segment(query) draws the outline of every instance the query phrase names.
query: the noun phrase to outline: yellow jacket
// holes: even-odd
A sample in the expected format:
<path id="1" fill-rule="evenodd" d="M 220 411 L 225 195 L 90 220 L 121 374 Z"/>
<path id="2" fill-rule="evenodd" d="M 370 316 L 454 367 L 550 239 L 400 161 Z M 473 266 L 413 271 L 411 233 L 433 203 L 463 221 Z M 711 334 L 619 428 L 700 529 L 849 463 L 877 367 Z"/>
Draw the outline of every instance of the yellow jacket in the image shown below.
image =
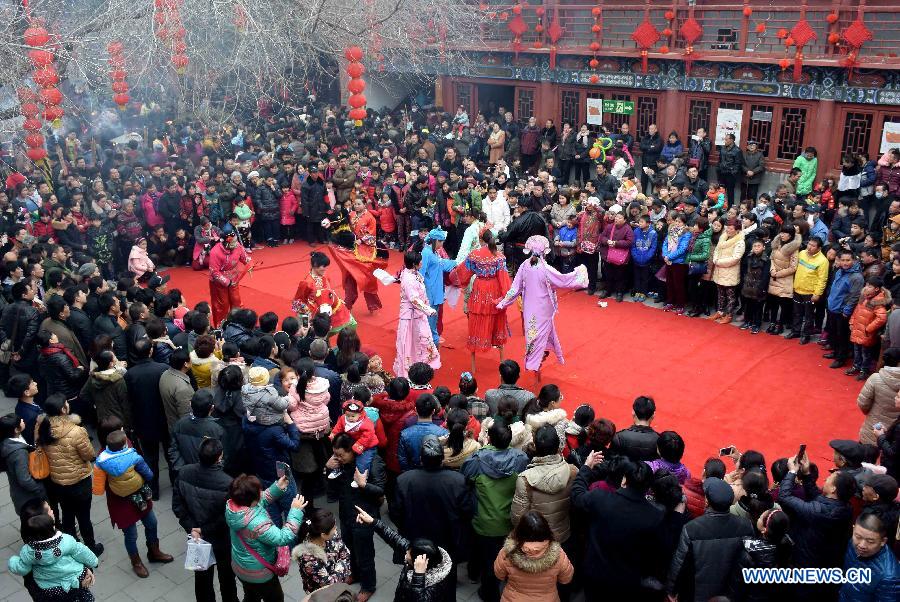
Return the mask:
<path id="1" fill-rule="evenodd" d="M 827 258 L 824 253 L 819 252 L 812 258 L 805 249 L 799 252 L 797 268 L 794 278 L 794 293 L 801 295 L 822 295 L 826 287 L 829 273 L 829 263 Z"/>

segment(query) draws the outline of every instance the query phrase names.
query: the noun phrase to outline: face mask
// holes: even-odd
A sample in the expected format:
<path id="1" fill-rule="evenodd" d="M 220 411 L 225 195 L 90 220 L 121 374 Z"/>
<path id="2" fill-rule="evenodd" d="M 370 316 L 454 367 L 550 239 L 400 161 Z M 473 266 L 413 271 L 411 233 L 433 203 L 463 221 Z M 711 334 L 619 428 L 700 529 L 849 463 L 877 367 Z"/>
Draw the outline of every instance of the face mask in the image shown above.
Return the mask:
<path id="1" fill-rule="evenodd" d="M 884 197 L 884 193 L 882 192 L 876 192 L 875 195 L 876 198 L 880 199 Z"/>
<path id="2" fill-rule="evenodd" d="M 757 210 L 763 212 L 767 209 L 767 205 L 762 203 L 759 203 L 757 206 Z"/>

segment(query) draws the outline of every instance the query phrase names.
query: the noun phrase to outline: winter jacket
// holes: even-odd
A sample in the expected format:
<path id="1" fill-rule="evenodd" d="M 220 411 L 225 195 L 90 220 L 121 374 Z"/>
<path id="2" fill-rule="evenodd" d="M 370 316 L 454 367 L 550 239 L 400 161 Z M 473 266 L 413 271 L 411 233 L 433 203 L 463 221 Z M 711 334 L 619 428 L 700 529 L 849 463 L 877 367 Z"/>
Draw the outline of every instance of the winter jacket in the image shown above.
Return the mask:
<path id="1" fill-rule="evenodd" d="M 223 338 L 225 341 L 233 343 L 240 348 L 245 341 L 251 338 L 253 334 L 243 326 L 235 322 L 227 322 L 223 330 Z M 245 356 L 245 361 L 252 364 L 252 359 L 248 360 Z"/>
<path id="2" fill-rule="evenodd" d="M 22 440 L 9 438 L 4 440 L 0 449 L 0 456 L 4 470 L 7 474 L 9 482 L 9 491 L 15 511 L 18 515 L 23 504 L 32 499 L 46 499 L 46 490 L 41 482 L 33 478 L 29 470 L 29 453 L 35 449 Z"/>
<path id="3" fill-rule="evenodd" d="M 770 262 L 769 258 L 765 253 L 757 255 L 751 253 L 746 259 L 746 268 L 741 293 L 744 297 L 758 301 L 765 301 L 767 295 L 770 276 Z"/>
<path id="4" fill-rule="evenodd" d="M 667 163 L 671 163 L 676 158 L 680 156 L 684 153 L 684 146 L 678 138 L 675 143 L 669 143 L 668 138 L 661 151 L 661 156 L 665 159 Z"/>
<path id="5" fill-rule="evenodd" d="M 744 149 L 742 156 L 742 174 L 746 183 L 751 184 L 760 184 L 763 174 L 766 170 L 765 159 L 764 154 L 758 150 L 752 153 Z M 754 172 L 749 176 L 745 175 L 747 171 Z"/>
<path id="6" fill-rule="evenodd" d="M 22 300 L 4 306 L 0 315 L 0 341 L 13 340 L 12 351 L 20 353 L 21 361 L 14 363 L 20 370 L 29 371 L 36 366 L 37 348 L 35 340 L 41 320 L 41 315 L 31 302 Z"/>
<path id="7" fill-rule="evenodd" d="M 301 433 L 313 435 L 324 434 L 328 432 L 331 426 L 328 409 L 328 404 L 330 397 L 327 380 L 319 377 L 314 376 L 307 384 L 304 399 L 300 399 L 295 386 L 292 386 L 289 392 L 289 401 L 287 409 L 294 423 Z"/>
<path id="8" fill-rule="evenodd" d="M 845 213 L 842 209 L 838 214 L 834 216 L 831 226 L 830 232 L 832 241 L 836 242 L 842 238 L 849 237 L 851 225 L 856 224 L 865 228 L 868 226 L 865 214 L 861 211 L 854 215 L 849 214 L 849 212 Z"/>
<path id="9" fill-rule="evenodd" d="M 634 234 L 632 228 L 625 224 L 619 227 L 614 224 L 607 224 L 603 229 L 599 238 L 599 252 L 602 259 L 606 262 L 610 247 L 608 243 L 611 239 L 614 243 L 615 248 L 629 250 L 634 242 Z M 627 263 L 630 253 L 625 253 L 625 262 Z"/>
<path id="10" fill-rule="evenodd" d="M 190 402 L 194 393 L 189 376 L 185 373 L 170 367 L 161 376 L 159 382 L 159 392 L 166 419 L 168 429 L 170 433 L 176 422 L 182 417 L 190 414 Z"/>
<path id="11" fill-rule="evenodd" d="M 686 524 L 682 531 L 680 540 L 671 564 L 666 588 L 669 593 L 674 593 L 678 582 L 683 579 L 691 585 L 692 599 L 698 602 L 705 602 L 714 596 L 727 594 L 732 573 L 736 569 L 743 550 L 743 539 L 754 535 L 754 528 L 749 520 L 729 513 L 707 509 L 705 514 Z M 690 577 L 682 576 L 682 571 L 692 569 L 693 573 Z"/>
<path id="12" fill-rule="evenodd" d="M 891 164 L 891 153 L 886 153 L 877 161 L 877 169 L 876 173 L 875 184 L 885 184 L 890 195 L 896 196 L 900 195 L 900 161 Z"/>
<path id="13" fill-rule="evenodd" d="M 478 505 L 477 513 L 472 522 L 472 527 L 477 534 L 490 537 L 506 536 L 511 530 L 510 509 L 518 474 L 525 470 L 528 464 L 528 458 L 522 451 L 510 448 L 502 450 L 488 445 L 471 456 L 462 466 L 460 473 L 474 483 Z"/>
<path id="14" fill-rule="evenodd" d="M 294 193 L 289 190 L 287 193 L 282 194 L 279 202 L 281 221 L 281 225 L 294 225 L 296 222 L 296 217 L 299 206 L 299 202 Z"/>
<path id="15" fill-rule="evenodd" d="M 631 255 L 636 265 L 641 266 L 647 265 L 652 261 L 656 254 L 657 248 L 657 233 L 654 228 L 648 227 L 646 231 L 640 229 L 639 227 L 635 227 L 633 231 L 633 237 L 634 243 L 631 249 Z"/>
<path id="16" fill-rule="evenodd" d="M 134 429 L 140 438 L 156 441 L 160 441 L 167 430 L 165 414 L 160 395 L 160 389 L 159 385 L 162 374 L 168 370 L 166 366 L 155 362 L 151 359 L 147 358 L 137 362 L 133 367 L 128 369 L 124 377 L 130 398 Z"/>
<path id="17" fill-rule="evenodd" d="M 232 478 L 223 471 L 221 464 L 206 467 L 196 463 L 181 467 L 178 471 L 178 478 L 173 486 L 172 501 L 172 508 L 182 528 L 188 533 L 193 528 L 201 528 L 202 538 L 216 546 L 229 542 L 229 532 L 223 507 L 225 506 Z"/>
<path id="18" fill-rule="evenodd" d="M 769 294 L 779 297 L 792 297 L 794 276 L 797 269 L 798 253 L 802 240 L 799 233 L 789 242 L 783 243 L 779 235 L 772 240 L 772 250 L 770 260 L 770 269 Z"/>
<path id="19" fill-rule="evenodd" d="M 307 177 L 301 187 L 301 198 L 302 214 L 312 223 L 319 223 L 325 216 L 326 207 L 325 194 L 325 186 L 324 181 L 321 177 L 317 178 Z"/>
<path id="20" fill-rule="evenodd" d="M 864 285 L 864 281 L 859 263 L 855 262 L 848 270 L 840 269 L 836 271 L 830 288 L 827 303 L 827 310 L 833 313 L 841 313 L 845 318 L 851 315 L 859 301 L 860 293 Z"/>
<path id="21" fill-rule="evenodd" d="M 686 257 L 686 263 L 707 263 L 709 257 L 711 245 L 712 229 L 708 229 L 700 233 L 693 239 Z"/>
<path id="22" fill-rule="evenodd" d="M 517 420 L 508 424 L 512 433 L 512 438 L 509 447 L 522 450 L 529 448 L 532 443 L 532 437 L 531 432 L 523 422 Z M 481 429 L 478 440 L 481 445 L 485 446 L 489 443 L 488 438 L 488 431 L 496 419 L 500 419 L 500 417 L 487 416 L 482 420 Z"/>
<path id="23" fill-rule="evenodd" d="M 286 396 L 280 396 L 276 388 L 272 385 L 259 386 L 250 384 L 244 384 L 241 390 L 244 406 L 251 418 L 251 422 L 264 426 L 281 424 L 283 420 L 283 412 L 288 409 L 290 399 Z"/>
<path id="24" fill-rule="evenodd" d="M 740 560 L 740 571 L 747 569 L 764 569 L 785 568 L 789 567 L 789 558 L 783 557 L 784 553 L 779 553 L 779 546 L 770 542 L 758 536 L 744 538 L 743 549 Z M 742 577 L 742 573 L 736 573 L 732 580 L 732 589 L 731 598 L 743 602 L 788 602 L 791 598 L 789 594 L 791 586 L 783 584 L 747 584 Z"/>
<path id="25" fill-rule="evenodd" d="M 698 170 L 703 171 L 707 166 L 709 156 L 711 152 L 711 143 L 709 137 L 705 137 L 700 140 L 690 139 L 689 144 L 689 158 L 699 160 Z"/>
<path id="26" fill-rule="evenodd" d="M 147 251 L 135 244 L 130 251 L 127 264 L 127 270 L 134 274 L 134 278 L 140 278 L 148 272 L 152 272 L 156 269 L 153 262 L 148 256 Z"/>
<path id="27" fill-rule="evenodd" d="M 662 257 L 669 260 L 674 264 L 684 264 L 691 237 L 691 232 L 687 229 L 678 237 L 677 244 L 674 249 L 669 249 L 669 240 L 666 236 L 663 241 L 662 252 Z"/>
<path id="28" fill-rule="evenodd" d="M 146 224 L 151 230 L 157 226 L 164 224 L 164 220 L 159 214 L 156 209 L 158 201 L 161 195 L 157 193 L 152 194 L 148 192 L 141 196 L 140 203 L 144 218 Z"/>
<path id="29" fill-rule="evenodd" d="M 812 190 L 816 178 L 818 166 L 818 158 L 814 156 L 813 160 L 809 160 L 802 154 L 794 160 L 793 167 L 801 170 L 801 175 L 796 186 L 796 195 L 801 196 L 809 194 Z"/>
<path id="30" fill-rule="evenodd" d="M 448 552 L 440 547 L 441 560 L 436 566 L 429 566 L 424 574 L 416 573 L 409 567 L 404 565 L 401 571 L 394 597 L 394 602 L 444 602 L 456 599 L 456 580 L 451 571 L 453 563 Z M 376 519 L 374 525 L 375 532 L 394 550 L 395 554 L 404 554 L 410 547 L 410 542 L 380 520 Z"/>
<path id="31" fill-rule="evenodd" d="M 661 155 L 663 148 L 663 141 L 659 133 L 659 131 L 651 135 L 648 133 L 641 137 L 639 146 L 642 154 L 642 166 L 655 169 L 656 162 Z"/>
<path id="32" fill-rule="evenodd" d="M 651 426 L 633 425 L 632 426 L 616 433 L 611 441 L 611 449 L 614 453 L 626 456 L 633 461 L 651 461 L 659 458 L 657 446 L 659 435 Z"/>
<path id="33" fill-rule="evenodd" d="M 66 322 L 69 328 L 77 338 L 83 350 L 88 348 L 93 339 L 93 328 L 92 321 L 88 315 L 81 309 L 74 306 L 70 306 L 70 315 Z"/>
<path id="34" fill-rule="evenodd" d="M 110 336 L 113 341 L 113 351 L 117 358 L 123 359 L 127 358 L 127 343 L 124 330 L 116 318 L 107 314 L 103 314 L 96 317 L 93 323 L 93 331 L 95 336 L 103 334 Z"/>
<path id="35" fill-rule="evenodd" d="M 744 232 L 739 232 L 730 238 L 723 232 L 714 250 L 713 260 L 715 267 L 712 279 L 719 286 L 736 286 L 740 284 L 741 261 L 745 250 Z"/>
<path id="36" fill-rule="evenodd" d="M 67 321 L 56 320 L 48 317 L 43 320 L 39 326 L 39 330 L 47 330 L 52 333 L 57 335 L 60 344 L 64 345 L 78 360 L 81 366 L 89 366 L 89 359 L 82 346 L 79 339 L 69 325 Z"/>
<path id="37" fill-rule="evenodd" d="M 199 452 L 201 444 L 207 439 L 215 439 L 222 441 L 225 435 L 224 429 L 218 424 L 216 419 L 209 417 L 196 418 L 192 414 L 183 417 L 177 421 L 170 433 L 172 443 L 168 453 L 176 472 L 183 466 L 199 462 Z"/>
<path id="38" fill-rule="evenodd" d="M 476 498 L 465 477 L 456 470 L 442 468 L 437 470 L 415 469 L 402 473 L 397 480 L 395 502 L 392 512 L 396 512 L 402 532 L 408 539 L 426 538 L 447 551 L 455 560 L 460 561 L 467 556 L 467 542 L 468 526 L 476 510 Z"/>
<path id="39" fill-rule="evenodd" d="M 878 553 L 868 558 L 858 558 L 852 540 L 847 547 L 843 567 L 845 571 L 852 569 L 866 569 L 870 571 L 871 579 L 865 583 L 847 583 L 841 586 L 839 602 L 884 602 L 900 599 L 900 564 L 891 549 L 889 545 L 884 545 Z"/>
<path id="40" fill-rule="evenodd" d="M 112 451 L 107 448 L 101 451 L 96 460 L 96 468 L 106 474 L 103 478 L 98 478 L 95 470 L 94 486 L 96 491 L 103 492 L 99 486 L 102 479 L 112 493 L 120 497 L 127 497 L 139 491 L 145 483 L 153 479 L 153 474 L 146 462 L 137 452 L 134 448 L 126 447 L 118 451 Z"/>
<path id="41" fill-rule="evenodd" d="M 836 499 L 825 497 L 809 479 L 803 482 L 804 500 L 794 494 L 795 473 L 789 472 L 780 483 L 779 488 L 778 501 L 784 511 L 788 513 L 791 522 L 790 535 L 796 545 L 794 553 L 794 565 L 798 567 L 840 567 L 851 529 L 851 506 Z"/>
<path id="42" fill-rule="evenodd" d="M 22 546 L 18 555 L 11 557 L 8 562 L 8 568 L 11 573 L 22 576 L 31 573 L 38 587 L 43 590 L 58 588 L 65 592 L 79 588 L 85 567 L 92 569 L 98 567 L 98 560 L 95 554 L 86 546 L 67 534 L 56 532 L 51 538 Z"/>
<path id="43" fill-rule="evenodd" d="M 268 512 L 268 506 L 276 502 L 285 493 L 274 483 L 264 490 L 257 505 L 249 507 L 240 506 L 230 499 L 225 504 L 225 519 L 230 532 L 231 550 L 231 565 L 234 572 L 242 581 L 253 583 L 265 583 L 273 578 L 274 574 L 258 561 L 246 548 L 249 547 L 270 564 L 274 566 L 278 547 L 289 545 L 294 542 L 303 520 L 303 510 L 291 508 L 283 527 L 279 528 L 273 524 Z"/>
<path id="44" fill-rule="evenodd" d="M 76 415 L 66 415 L 51 417 L 42 414 L 38 419 L 35 426 L 35 440 L 39 442 L 39 434 L 40 426 L 44 420 L 50 420 L 50 434 L 54 441 L 42 446 L 48 458 L 50 467 L 50 478 L 56 485 L 73 485 L 92 475 L 92 467 L 91 463 L 95 457 L 95 452 L 86 430 L 82 427 L 80 418 Z"/>
<path id="45" fill-rule="evenodd" d="M 888 308 L 893 304 L 889 293 L 883 287 L 875 296 L 867 298 L 861 296 L 850 318 L 850 339 L 852 343 L 870 347 L 877 343 L 881 330 L 886 323 Z"/>
<path id="46" fill-rule="evenodd" d="M 719 161 L 717 169 L 717 174 L 735 177 L 739 176 L 742 172 L 743 164 L 743 154 L 737 144 L 732 144 L 731 146 L 723 145 L 719 147 Z"/>
<path id="47" fill-rule="evenodd" d="M 555 454 L 549 456 L 535 457 L 524 471 L 518 475 L 511 510 L 511 520 L 513 525 L 517 524 L 522 515 L 531 510 L 537 510 L 548 520 L 556 541 L 562 543 L 570 538 L 570 495 L 577 471 L 576 467 L 565 462 L 561 455 Z"/>
<path id="48" fill-rule="evenodd" d="M 264 220 L 276 220 L 280 218 L 280 202 L 274 190 L 265 183 L 255 189 L 252 200 L 258 217 Z"/>
<path id="49" fill-rule="evenodd" d="M 407 399 L 396 401 L 387 398 L 386 394 L 373 397 L 372 406 L 378 409 L 388 441 L 385 457 L 385 463 L 390 471 L 397 473 L 401 472 L 397 450 L 399 445 L 401 431 L 403 430 L 405 418 L 414 412 L 416 396 L 411 394 Z"/>
<path id="50" fill-rule="evenodd" d="M 80 394 L 82 400 L 95 408 L 99 422 L 110 416 L 115 416 L 122 420 L 126 430 L 130 431 L 134 424 L 127 386 L 124 375 L 114 368 L 102 371 L 95 370 L 91 373 L 87 381 L 82 388 Z"/>
<path id="51" fill-rule="evenodd" d="M 554 428 L 559 438 L 559 451 L 561 452 L 565 444 L 566 438 L 565 431 L 569 423 L 566 412 L 561 408 L 548 411 L 542 411 L 535 414 L 529 414 L 525 419 L 525 425 L 529 435 L 528 439 L 533 440 L 534 433 L 543 426 L 548 425 Z"/>
<path id="52" fill-rule="evenodd" d="M 900 389 L 900 367 L 883 367 L 876 373 L 869 376 L 859 394 L 857 400 L 858 407 L 865 416 L 865 419 L 859 430 L 859 442 L 866 444 L 877 444 L 876 438 L 872 430 L 874 425 L 880 421 L 887 430 L 900 416 L 900 409 L 894 401 Z"/>
<path id="53" fill-rule="evenodd" d="M 558 542 L 551 542 L 546 552 L 540 558 L 532 558 L 523 553 L 513 538 L 508 538 L 494 562 L 494 574 L 499 580 L 507 582 L 502 597 L 502 602 L 555 602 L 560 600 L 556 585 L 570 583 L 574 575 L 574 567 L 563 549 Z"/>
<path id="54" fill-rule="evenodd" d="M 307 540 L 294 547 L 292 551 L 292 557 L 297 561 L 304 591 L 311 593 L 324 587 L 337 583 L 345 583 L 352 579 L 350 552 L 338 534 L 324 542 L 324 547 Z"/>
<path id="55" fill-rule="evenodd" d="M 820 252 L 811 257 L 805 249 L 798 254 L 797 267 L 793 281 L 794 292 L 801 295 L 823 295 L 828 280 L 829 262 L 824 253 Z"/>
<path id="56" fill-rule="evenodd" d="M 291 464 L 290 453 L 298 450 L 300 446 L 300 434 L 295 424 L 282 424 L 267 426 L 252 422 L 245 419 L 243 423 L 244 443 L 245 453 L 250 456 L 250 462 L 253 473 L 263 481 L 269 483 L 277 480 L 276 465 L 277 461 Z"/>
<path id="57" fill-rule="evenodd" d="M 38 364 L 40 374 L 46 383 L 46 391 L 47 395 L 62 394 L 66 399 L 70 400 L 76 397 L 80 390 L 86 374 L 83 366 L 77 369 L 71 360 L 63 351 L 59 350 L 50 354 L 39 353 Z"/>
<path id="58" fill-rule="evenodd" d="M 422 441 L 426 435 L 433 435 L 440 438 L 449 434 L 446 429 L 431 422 L 418 422 L 402 430 L 398 446 L 398 460 L 400 468 L 404 471 L 421 467 L 420 456 Z"/>
<path id="59" fill-rule="evenodd" d="M 212 374 L 214 370 L 220 371 L 219 363 L 224 367 L 224 362 L 215 355 L 211 355 L 205 358 L 201 358 L 197 355 L 196 350 L 191 350 L 189 355 L 191 364 L 191 370 L 198 389 L 207 389 L 213 387 L 212 378 Z"/>

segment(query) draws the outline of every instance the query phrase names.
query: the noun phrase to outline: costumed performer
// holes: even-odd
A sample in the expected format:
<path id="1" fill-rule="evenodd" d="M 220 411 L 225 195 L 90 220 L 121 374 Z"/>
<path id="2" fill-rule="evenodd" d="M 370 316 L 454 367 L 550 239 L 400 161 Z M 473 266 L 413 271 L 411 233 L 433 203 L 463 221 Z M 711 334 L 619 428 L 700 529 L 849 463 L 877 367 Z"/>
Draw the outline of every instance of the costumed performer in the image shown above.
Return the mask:
<path id="1" fill-rule="evenodd" d="M 504 245 L 504 253 L 507 259 L 510 274 L 515 275 L 520 264 L 528 258 L 528 253 L 525 247 L 526 241 L 533 236 L 549 236 L 548 224 L 540 214 L 532 210 L 526 205 L 517 204 L 514 208 L 512 219 L 502 238 Z"/>
<path id="2" fill-rule="evenodd" d="M 561 365 L 565 362 L 554 321 L 558 308 L 556 289 L 582 289 L 588 286 L 587 269 L 581 264 L 571 274 L 562 274 L 548 264 L 544 257 L 550 251 L 550 243 L 545 236 L 532 236 L 525 242 L 525 251 L 531 254 L 530 259 L 521 264 L 510 289 L 496 306 L 499 310 L 506 308 L 521 296 L 526 347 L 525 368 L 536 372 L 539 381 L 542 362 L 552 349 Z"/>
<path id="3" fill-rule="evenodd" d="M 237 233 L 230 232 L 224 235 L 223 241 L 218 243 L 210 250 L 209 257 L 210 300 L 213 326 L 218 327 L 227 316 L 231 309 L 242 305 L 239 290 L 239 282 L 251 267 L 246 267 L 250 262 L 250 258 L 245 249 L 239 242 Z"/>
<path id="4" fill-rule="evenodd" d="M 480 247 L 480 240 L 481 232 L 485 226 L 482 219 L 484 214 L 479 211 L 468 209 L 462 218 L 468 226 L 463 232 L 462 238 L 456 259 L 457 263 L 462 263 L 469 255 L 473 251 Z"/>
<path id="5" fill-rule="evenodd" d="M 374 216 L 368 211 L 362 197 L 354 200 L 353 211 L 349 214 L 350 225 L 355 241 L 351 250 L 334 244 L 328 245 L 328 250 L 341 272 L 344 290 L 344 301 L 351 312 L 361 288 L 369 312 L 373 313 L 383 307 L 378 294 L 378 281 L 373 273 L 375 269 L 384 269 L 388 266 L 386 259 L 379 257 L 376 242 L 377 225 Z M 322 223 L 327 229 L 330 224 L 327 219 Z"/>
<path id="6" fill-rule="evenodd" d="M 498 250 L 496 240 L 491 230 L 485 229 L 481 236 L 482 246 L 470 253 L 466 260 L 451 272 L 450 279 L 452 284 L 464 286 L 472 280 L 472 288 L 467 300 L 468 334 L 466 346 L 471 353 L 472 372 L 475 373 L 475 355 L 477 351 L 486 351 L 496 346 L 499 350 L 501 363 L 503 359 L 503 348 L 509 336 L 509 329 L 505 309 L 498 307 L 498 303 L 504 298 L 504 294 L 510 287 L 510 278 L 507 270 L 505 256 Z"/>
<path id="7" fill-rule="evenodd" d="M 428 317 L 438 312 L 429 304 L 423 277 L 419 272 L 422 260 L 421 252 L 409 251 L 404 256 L 404 268 L 400 275 L 400 306 L 396 345 L 396 356 L 393 368 L 397 377 L 407 377 L 410 366 L 417 362 L 425 362 L 435 370 L 441 367 L 440 355 L 431 334 Z"/>
<path id="8" fill-rule="evenodd" d="M 356 322 L 343 300 L 335 292 L 326 274 L 327 268 L 331 262 L 327 255 L 321 252 L 313 251 L 310 256 L 311 264 L 311 270 L 298 285 L 291 308 L 299 315 L 307 315 L 310 319 L 319 313 L 330 314 L 332 326 L 329 335 L 334 335 L 344 328 L 356 326 Z"/>
<path id="9" fill-rule="evenodd" d="M 199 223 L 194 230 L 194 237 L 195 243 L 192 256 L 192 267 L 196 270 L 201 270 L 208 267 L 209 255 L 211 248 L 220 241 L 222 237 L 222 230 L 210 222 L 209 218 L 202 215 L 199 219 Z"/>
<path id="10" fill-rule="evenodd" d="M 434 228 L 426 235 L 425 242 L 422 252 L 422 259 L 420 272 L 423 278 L 428 299 L 432 308 L 436 310 L 434 314 L 427 317 L 435 345 L 440 345 L 440 336 L 438 330 L 438 319 L 445 299 L 444 274 L 448 273 L 457 266 L 457 261 L 440 257 L 440 252 L 447 237 L 448 233 L 440 228 Z"/>

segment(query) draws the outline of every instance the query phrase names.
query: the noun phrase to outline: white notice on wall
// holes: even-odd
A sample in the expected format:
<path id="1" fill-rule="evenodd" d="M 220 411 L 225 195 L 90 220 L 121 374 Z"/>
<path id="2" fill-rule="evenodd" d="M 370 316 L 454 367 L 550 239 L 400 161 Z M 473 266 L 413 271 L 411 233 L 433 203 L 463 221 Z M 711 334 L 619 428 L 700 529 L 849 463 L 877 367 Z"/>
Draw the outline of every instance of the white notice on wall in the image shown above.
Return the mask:
<path id="1" fill-rule="evenodd" d="M 725 134 L 732 133 L 735 137 L 735 143 L 740 145 L 741 141 L 741 127 L 743 115 L 743 110 L 718 108 L 715 132 L 715 140 L 714 144 L 718 146 L 724 145 Z"/>

